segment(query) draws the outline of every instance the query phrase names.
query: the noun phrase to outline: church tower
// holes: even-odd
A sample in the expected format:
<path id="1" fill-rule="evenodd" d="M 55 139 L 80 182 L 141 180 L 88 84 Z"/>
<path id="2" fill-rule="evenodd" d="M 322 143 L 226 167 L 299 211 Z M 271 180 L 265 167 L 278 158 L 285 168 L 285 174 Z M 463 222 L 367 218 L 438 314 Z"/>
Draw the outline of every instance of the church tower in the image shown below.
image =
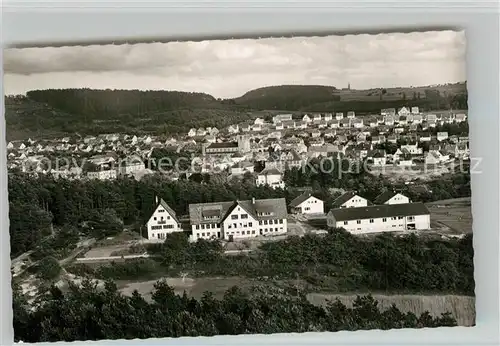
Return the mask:
<path id="1" fill-rule="evenodd" d="M 351 86 L 349 81 L 348 84 L 347 90 L 351 90 Z"/>

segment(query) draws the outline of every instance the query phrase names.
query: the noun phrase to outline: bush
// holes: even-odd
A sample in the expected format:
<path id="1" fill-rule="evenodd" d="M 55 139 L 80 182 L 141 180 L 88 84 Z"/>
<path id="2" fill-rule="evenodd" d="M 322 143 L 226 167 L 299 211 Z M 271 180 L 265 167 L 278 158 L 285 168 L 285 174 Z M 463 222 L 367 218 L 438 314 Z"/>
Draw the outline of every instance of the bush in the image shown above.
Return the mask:
<path id="1" fill-rule="evenodd" d="M 43 258 L 37 266 L 36 271 L 37 275 L 40 279 L 47 280 L 52 280 L 58 277 L 62 269 L 57 259 L 51 256 Z"/>

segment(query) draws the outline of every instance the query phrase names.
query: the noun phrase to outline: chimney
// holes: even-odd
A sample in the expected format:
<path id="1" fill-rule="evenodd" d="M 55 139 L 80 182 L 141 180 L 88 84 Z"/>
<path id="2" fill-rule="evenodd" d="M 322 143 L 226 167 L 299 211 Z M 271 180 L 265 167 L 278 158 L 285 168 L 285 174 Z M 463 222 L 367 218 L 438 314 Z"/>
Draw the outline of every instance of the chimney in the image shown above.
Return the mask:
<path id="1" fill-rule="evenodd" d="M 158 204 L 159 203 L 159 199 L 157 195 L 155 195 L 155 203 Z"/>
<path id="2" fill-rule="evenodd" d="M 253 206 L 255 203 L 255 199 L 256 198 L 252 197 L 252 202 Z"/>

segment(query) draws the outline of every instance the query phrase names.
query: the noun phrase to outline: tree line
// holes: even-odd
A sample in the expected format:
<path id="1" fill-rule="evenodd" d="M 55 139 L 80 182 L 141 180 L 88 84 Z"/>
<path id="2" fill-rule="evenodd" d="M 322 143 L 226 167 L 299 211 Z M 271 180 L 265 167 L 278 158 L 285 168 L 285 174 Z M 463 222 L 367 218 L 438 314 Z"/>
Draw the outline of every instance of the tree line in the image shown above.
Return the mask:
<path id="1" fill-rule="evenodd" d="M 24 298 L 15 287 L 13 305 L 15 341 L 34 342 L 81 341 L 111 339 L 123 339 L 251 334 L 292 333 L 371 329 L 416 328 L 455 326 L 456 322 L 449 313 L 434 317 L 426 312 L 418 316 L 410 312 L 404 313 L 394 306 L 384 311 L 380 309 L 376 301 L 370 296 L 359 296 L 354 302 L 352 307 L 347 307 L 338 300 L 332 301 L 325 306 L 316 306 L 310 303 L 304 294 L 294 294 L 280 290 L 255 290 L 251 292 L 244 292 L 237 287 L 230 288 L 220 300 L 207 291 L 201 299 L 190 298 L 185 294 L 179 295 L 163 281 L 157 282 L 150 302 L 135 291 L 130 297 L 120 294 L 115 284 L 108 280 L 102 290 L 93 282 L 85 279 L 80 288 L 71 284 L 67 293 L 53 286 L 38 309 L 30 311 Z"/>
<path id="2" fill-rule="evenodd" d="M 283 240 L 268 242 L 261 245 L 258 250 L 248 255 L 225 256 L 218 241 L 200 241 L 193 243 L 188 242 L 186 234 L 176 233 L 169 235 L 163 244 L 150 244 L 146 247 L 152 259 L 131 260 L 94 268 L 84 264 L 77 264 L 67 269 L 74 274 L 102 279 L 125 280 L 136 279 L 148 279 L 157 275 L 178 276 L 185 272 L 192 276 L 241 276 L 251 278 L 268 278 L 268 280 L 299 280 L 311 290 L 343 292 L 362 291 L 396 292 L 400 291 L 426 293 L 432 292 L 474 295 L 473 260 L 472 236 L 468 235 L 461 239 L 443 240 L 430 237 L 419 237 L 415 235 L 397 236 L 390 234 L 382 234 L 364 238 L 353 235 L 342 229 L 331 229 L 327 235 L 290 236 Z"/>
<path id="3" fill-rule="evenodd" d="M 197 174 L 185 179 L 170 181 L 159 175 L 145 177 L 139 181 L 131 178 L 121 178 L 109 181 L 89 180 L 72 180 L 43 176 L 35 179 L 23 174 L 10 174 L 8 183 L 11 248 L 11 255 L 14 257 L 39 245 L 41 240 L 52 232 L 54 226 L 58 229 L 69 225 L 78 226 L 84 233 L 101 237 L 110 236 L 120 231 L 125 226 L 144 225 L 155 207 L 155 197 L 162 198 L 175 210 L 179 217 L 188 215 L 188 204 L 237 200 L 272 198 L 285 198 L 288 203 L 306 188 L 312 187 L 312 192 L 324 201 L 327 209 L 339 194 L 330 188 L 354 190 L 364 197 L 371 200 L 387 189 L 398 188 L 412 200 L 426 202 L 436 200 L 470 196 L 470 174 L 458 172 L 447 177 L 424 183 L 429 188 L 423 192 L 417 192 L 406 185 L 395 185 L 382 176 L 375 176 L 363 171 L 338 175 L 338 167 L 331 171 L 321 171 L 318 162 L 313 161 L 310 167 L 300 170 L 294 169 L 287 171 L 284 178 L 288 188 L 284 190 L 262 186 L 256 187 L 252 178 L 229 182 L 210 176 Z"/>

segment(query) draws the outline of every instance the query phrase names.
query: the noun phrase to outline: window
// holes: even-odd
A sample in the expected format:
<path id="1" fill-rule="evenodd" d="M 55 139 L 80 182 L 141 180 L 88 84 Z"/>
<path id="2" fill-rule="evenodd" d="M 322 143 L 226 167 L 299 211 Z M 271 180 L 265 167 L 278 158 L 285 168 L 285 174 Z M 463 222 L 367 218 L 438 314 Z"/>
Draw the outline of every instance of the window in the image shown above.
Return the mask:
<path id="1" fill-rule="evenodd" d="M 242 214 L 240 215 L 241 219 L 247 219 L 248 217 L 248 215 L 246 214 Z"/>
<path id="2" fill-rule="evenodd" d="M 259 221 L 259 225 L 262 225 L 262 221 Z"/>
<path id="3" fill-rule="evenodd" d="M 170 220 L 170 216 L 167 216 L 167 220 Z"/>
<path id="4" fill-rule="evenodd" d="M 237 228 L 237 224 L 235 223 L 233 223 L 233 227 L 236 228 Z"/>
<path id="5" fill-rule="evenodd" d="M 196 230 L 199 230 L 199 225 L 196 225 Z"/>
<path id="6" fill-rule="evenodd" d="M 231 215 L 231 219 L 234 220 L 238 219 L 238 215 Z"/>
<path id="7" fill-rule="evenodd" d="M 171 229 L 175 227 L 172 225 L 165 225 L 164 224 L 163 229 Z"/>
<path id="8" fill-rule="evenodd" d="M 154 217 L 155 222 L 157 219 L 157 217 Z"/>
<path id="9" fill-rule="evenodd" d="M 383 218 L 382 221 L 385 222 L 387 221 L 387 218 Z"/>
<path id="10" fill-rule="evenodd" d="M 205 233 L 202 233 L 203 238 L 205 235 Z"/>
<path id="11" fill-rule="evenodd" d="M 253 233 L 251 234 L 255 234 L 255 230 L 250 231 Z"/>
<path id="12" fill-rule="evenodd" d="M 344 225 L 348 225 L 348 221 L 344 221 Z"/>
<path id="13" fill-rule="evenodd" d="M 370 221 L 370 223 L 374 223 L 374 219 L 370 219 L 369 223 Z"/>
<path id="14" fill-rule="evenodd" d="M 248 225 L 250 227 L 252 227 L 252 222 L 249 222 Z"/>
<path id="15" fill-rule="evenodd" d="M 278 232 L 278 228 L 276 226 L 275 231 Z"/>
<path id="16" fill-rule="evenodd" d="M 357 220 L 357 224 L 361 224 L 361 220 Z"/>
<path id="17" fill-rule="evenodd" d="M 162 229 L 162 228 L 161 224 L 160 226 L 153 226 L 151 227 L 153 231 L 154 230 Z"/>
<path id="18" fill-rule="evenodd" d="M 266 220 L 264 220 L 264 225 L 267 225 L 268 223 L 268 221 Z"/>
<path id="19" fill-rule="evenodd" d="M 283 224 L 283 219 L 280 219 L 279 222 L 281 224 Z"/>

